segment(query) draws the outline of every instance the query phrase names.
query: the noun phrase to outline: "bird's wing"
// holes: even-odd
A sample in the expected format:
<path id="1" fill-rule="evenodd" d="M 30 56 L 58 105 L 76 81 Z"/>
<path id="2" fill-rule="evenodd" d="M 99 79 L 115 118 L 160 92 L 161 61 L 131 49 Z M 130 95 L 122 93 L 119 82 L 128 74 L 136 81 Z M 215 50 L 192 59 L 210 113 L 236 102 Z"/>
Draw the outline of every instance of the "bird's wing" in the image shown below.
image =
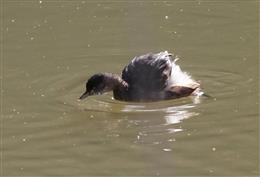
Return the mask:
<path id="1" fill-rule="evenodd" d="M 130 88 L 133 92 L 156 92 L 161 91 L 167 87 L 168 81 L 171 75 L 172 67 L 171 54 L 166 51 L 154 54 L 151 53 L 136 57 L 123 69 L 122 74 L 122 79 L 127 82 Z"/>

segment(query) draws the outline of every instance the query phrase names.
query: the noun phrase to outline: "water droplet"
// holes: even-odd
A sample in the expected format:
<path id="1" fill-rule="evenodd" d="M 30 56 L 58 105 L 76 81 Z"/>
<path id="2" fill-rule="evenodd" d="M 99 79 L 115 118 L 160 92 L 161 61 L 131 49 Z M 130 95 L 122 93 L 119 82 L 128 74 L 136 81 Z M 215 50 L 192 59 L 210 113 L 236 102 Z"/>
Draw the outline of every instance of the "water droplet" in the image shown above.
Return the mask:
<path id="1" fill-rule="evenodd" d="M 165 19 L 168 19 L 170 17 L 166 16 L 165 15 Z"/>
<path id="2" fill-rule="evenodd" d="M 254 80 L 255 79 L 252 78 L 248 79 L 248 82 L 253 82 Z"/>
<path id="3" fill-rule="evenodd" d="M 243 41 L 245 40 L 245 38 L 241 36 L 238 38 Z"/>
<path id="4" fill-rule="evenodd" d="M 154 142 L 152 143 L 156 145 L 161 144 L 160 142 Z"/>
<path id="5" fill-rule="evenodd" d="M 212 173 L 215 171 L 210 169 L 209 172 Z"/>
<path id="6" fill-rule="evenodd" d="M 25 142 L 26 140 L 26 138 L 23 138 L 22 141 Z"/>
<path id="7" fill-rule="evenodd" d="M 39 3 L 42 4 L 42 1 L 40 0 Z"/>
<path id="8" fill-rule="evenodd" d="M 214 147 L 213 146 L 212 151 L 216 151 L 216 148 Z"/>
<path id="9" fill-rule="evenodd" d="M 166 148 L 164 148 L 163 151 L 168 152 L 172 151 L 172 149 Z"/>
<path id="10" fill-rule="evenodd" d="M 30 37 L 30 40 L 34 40 L 34 37 Z"/>
<path id="11" fill-rule="evenodd" d="M 13 24 L 16 20 L 15 19 L 11 19 L 11 21 Z"/>
<path id="12" fill-rule="evenodd" d="M 171 142 L 175 142 L 177 140 L 173 139 L 170 139 L 167 141 Z"/>

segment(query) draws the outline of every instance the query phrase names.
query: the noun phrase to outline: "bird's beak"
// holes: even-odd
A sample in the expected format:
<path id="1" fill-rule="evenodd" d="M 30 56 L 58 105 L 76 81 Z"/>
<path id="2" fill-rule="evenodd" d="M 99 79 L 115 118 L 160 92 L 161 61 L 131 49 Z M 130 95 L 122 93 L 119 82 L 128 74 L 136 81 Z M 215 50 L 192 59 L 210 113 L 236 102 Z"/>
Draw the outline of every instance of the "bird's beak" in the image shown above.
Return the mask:
<path id="1" fill-rule="evenodd" d="M 79 98 L 81 100 L 82 100 L 89 96 L 90 95 L 89 92 L 86 91 L 86 92 L 82 94 Z"/>

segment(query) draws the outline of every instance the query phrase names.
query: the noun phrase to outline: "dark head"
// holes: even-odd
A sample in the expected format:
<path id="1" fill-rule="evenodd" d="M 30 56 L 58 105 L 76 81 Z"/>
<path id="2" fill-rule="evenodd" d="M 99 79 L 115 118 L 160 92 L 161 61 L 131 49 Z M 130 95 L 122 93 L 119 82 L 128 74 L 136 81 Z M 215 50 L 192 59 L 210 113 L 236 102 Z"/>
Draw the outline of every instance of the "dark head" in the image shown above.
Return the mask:
<path id="1" fill-rule="evenodd" d="M 89 79 L 86 84 L 86 89 L 85 93 L 82 94 L 79 99 L 81 99 L 81 100 L 87 97 L 92 95 L 101 94 L 105 92 L 111 91 L 115 89 L 125 89 L 128 87 L 127 83 L 122 80 L 121 77 L 115 74 L 107 73 L 98 73 L 100 74 L 96 74 L 89 78 Z"/>
<path id="2" fill-rule="evenodd" d="M 83 99 L 91 95 L 101 94 L 105 91 L 106 85 L 105 78 L 105 74 L 99 73 L 94 75 L 90 78 L 89 79 L 86 84 L 86 89 L 85 93 L 82 94 L 79 99 Z"/>

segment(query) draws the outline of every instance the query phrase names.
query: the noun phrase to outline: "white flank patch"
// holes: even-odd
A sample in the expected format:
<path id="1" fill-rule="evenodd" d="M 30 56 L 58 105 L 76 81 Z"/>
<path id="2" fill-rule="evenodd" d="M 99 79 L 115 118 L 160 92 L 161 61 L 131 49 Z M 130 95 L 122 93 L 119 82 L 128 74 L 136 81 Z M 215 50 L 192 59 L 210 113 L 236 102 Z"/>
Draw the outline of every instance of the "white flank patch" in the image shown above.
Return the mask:
<path id="1" fill-rule="evenodd" d="M 199 86 L 199 84 L 193 80 L 191 76 L 186 72 L 183 72 L 180 67 L 180 66 L 175 63 L 178 59 L 177 57 L 172 63 L 172 71 L 171 76 L 169 80 L 169 86 L 181 86 L 194 87 Z"/>

